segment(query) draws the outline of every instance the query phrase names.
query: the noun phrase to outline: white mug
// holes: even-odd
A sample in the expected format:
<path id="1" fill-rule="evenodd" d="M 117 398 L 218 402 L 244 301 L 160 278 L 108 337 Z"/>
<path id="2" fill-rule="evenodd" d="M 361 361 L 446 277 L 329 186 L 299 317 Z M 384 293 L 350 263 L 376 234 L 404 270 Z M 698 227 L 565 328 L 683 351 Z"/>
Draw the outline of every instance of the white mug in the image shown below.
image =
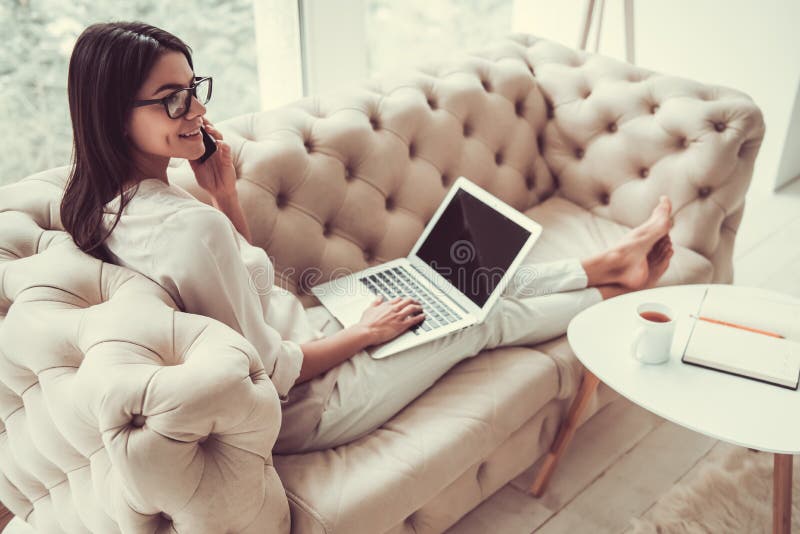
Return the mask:
<path id="1" fill-rule="evenodd" d="M 634 339 L 633 350 L 634 357 L 643 363 L 652 364 L 660 364 L 669 360 L 672 341 L 675 328 L 675 318 L 671 309 L 663 304 L 652 302 L 647 302 L 638 306 L 636 310 L 638 323 L 640 327 Z M 647 318 L 648 313 L 668 319 L 667 321 L 652 320 Z"/>

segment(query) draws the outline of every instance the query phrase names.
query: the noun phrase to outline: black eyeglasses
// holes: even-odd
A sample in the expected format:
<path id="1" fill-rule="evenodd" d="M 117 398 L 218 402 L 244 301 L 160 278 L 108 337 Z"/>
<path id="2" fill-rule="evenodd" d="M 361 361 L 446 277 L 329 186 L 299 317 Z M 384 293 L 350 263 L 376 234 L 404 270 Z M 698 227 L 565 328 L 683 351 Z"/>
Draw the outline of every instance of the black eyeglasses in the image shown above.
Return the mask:
<path id="1" fill-rule="evenodd" d="M 179 89 L 160 99 L 139 100 L 134 102 L 133 106 L 136 107 L 155 104 L 163 104 L 168 116 L 173 119 L 177 119 L 182 117 L 188 113 L 191 105 L 191 97 L 194 96 L 202 104 L 206 104 L 210 99 L 212 91 L 212 77 L 195 77 L 195 80 L 190 87 Z"/>

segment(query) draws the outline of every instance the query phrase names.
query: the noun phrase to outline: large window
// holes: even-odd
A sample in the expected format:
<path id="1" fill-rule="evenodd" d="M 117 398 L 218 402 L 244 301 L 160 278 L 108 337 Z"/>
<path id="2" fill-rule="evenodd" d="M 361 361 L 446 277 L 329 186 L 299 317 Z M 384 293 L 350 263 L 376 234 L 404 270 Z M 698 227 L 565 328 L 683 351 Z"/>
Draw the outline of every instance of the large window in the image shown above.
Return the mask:
<path id="1" fill-rule="evenodd" d="M 130 0 L 123 2 L 98 2 L 94 0 L 2 0 L 0 4 L 0 35 L 4 36 L 0 56 L 0 185 L 13 182 L 32 173 L 70 163 L 72 134 L 66 89 L 69 58 L 75 41 L 84 28 L 92 23 L 116 20 L 140 20 L 164 29 L 178 36 L 192 48 L 196 73 L 214 76 L 214 93 L 208 108 L 208 117 L 215 122 L 260 108 L 253 11 L 253 0 L 172 0 L 168 2 L 157 0 Z"/>
<path id="2" fill-rule="evenodd" d="M 134 0 L 107 2 L 89 0 L 0 0 L 0 35 L 4 35 L 0 61 L 0 185 L 11 183 L 35 172 L 71 163 L 72 134 L 66 89 L 69 58 L 76 38 L 91 23 L 118 20 L 141 20 L 174 33 L 193 48 L 196 73 L 214 76 L 214 95 L 207 109 L 210 120 L 218 122 L 238 115 L 285 104 L 310 94 L 319 94 L 337 86 L 456 52 L 480 47 L 511 32 L 515 0 L 225 0 L 171 0 Z"/>
<path id="3" fill-rule="evenodd" d="M 318 94 L 357 80 L 406 67 L 412 67 L 436 58 L 446 57 L 456 53 L 480 48 L 511 33 L 514 10 L 522 0 L 301 0 L 303 16 L 306 88 L 310 94 Z"/>
<path id="4" fill-rule="evenodd" d="M 445 57 L 457 52 L 479 48 L 512 32 L 512 18 L 513 0 L 406 0 L 399 2 L 392 0 L 365 0 L 366 60 L 369 75 L 402 67 L 414 66 L 434 56 Z"/>

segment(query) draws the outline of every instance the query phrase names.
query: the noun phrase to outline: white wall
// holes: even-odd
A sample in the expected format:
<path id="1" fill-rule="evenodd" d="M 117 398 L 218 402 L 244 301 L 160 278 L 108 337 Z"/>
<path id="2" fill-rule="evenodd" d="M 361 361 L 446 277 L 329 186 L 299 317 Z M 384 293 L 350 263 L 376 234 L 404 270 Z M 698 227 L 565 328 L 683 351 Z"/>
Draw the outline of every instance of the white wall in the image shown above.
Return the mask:
<path id="1" fill-rule="evenodd" d="M 764 142 L 757 157 L 751 192 L 768 192 L 800 174 L 800 104 L 795 105 L 800 85 L 800 0 L 641 0 L 634 3 L 635 62 L 643 67 L 708 83 L 736 88 L 750 95 L 762 110 L 767 127 Z M 530 33 L 576 47 L 579 39 L 584 0 L 515 0 L 514 31 Z M 599 53 L 624 60 L 623 0 L 606 0 Z M 587 48 L 593 50 L 594 32 L 590 35 Z"/>

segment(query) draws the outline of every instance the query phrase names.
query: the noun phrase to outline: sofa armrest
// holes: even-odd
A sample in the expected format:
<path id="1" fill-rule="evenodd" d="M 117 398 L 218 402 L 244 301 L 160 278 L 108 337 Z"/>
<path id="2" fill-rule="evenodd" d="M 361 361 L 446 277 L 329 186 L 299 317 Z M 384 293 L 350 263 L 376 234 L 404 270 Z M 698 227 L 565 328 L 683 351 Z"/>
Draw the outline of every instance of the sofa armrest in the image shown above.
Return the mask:
<path id="1" fill-rule="evenodd" d="M 152 529 L 154 516 L 173 521 L 177 532 L 249 532 L 262 532 L 267 525 L 279 524 L 288 510 L 284 492 L 272 465 L 271 448 L 277 437 L 281 419 L 280 405 L 274 388 L 253 347 L 226 325 L 206 318 L 173 310 L 174 349 L 160 354 L 127 351 L 108 339 L 108 331 L 101 327 L 112 314 L 98 306 L 87 318 L 81 344 L 89 348 L 75 378 L 75 407 L 79 417 L 98 429 L 110 463 L 122 481 L 116 500 L 117 518 L 123 531 L 138 532 Z"/>
<path id="2" fill-rule="evenodd" d="M 42 532 L 210 533 L 225 532 L 289 532 L 290 520 L 287 497 L 273 465 L 271 451 L 280 427 L 281 413 L 279 398 L 253 345 L 227 325 L 210 318 L 178 311 L 166 292 L 144 276 L 123 267 L 101 262 L 79 251 L 71 240 L 52 240 L 48 249 L 30 248 L 48 233 L 21 211 L 0 212 L 0 248 L 9 254 L 0 257 L 0 416 L 5 432 L 0 431 L 0 499 L 10 510 Z"/>
<path id="3" fill-rule="evenodd" d="M 645 220 L 661 195 L 669 196 L 673 204 L 674 217 L 673 240 L 709 258 L 715 267 L 714 281 L 731 281 L 733 240 L 739 224 L 756 157 L 765 131 L 762 113 L 749 96 L 737 90 L 663 74 L 600 55 L 571 49 L 557 43 L 528 36 L 518 36 L 527 47 L 526 55 L 545 98 L 548 120 L 541 134 L 544 157 L 559 187 L 559 194 L 596 214 L 629 226 L 635 226 Z"/>

